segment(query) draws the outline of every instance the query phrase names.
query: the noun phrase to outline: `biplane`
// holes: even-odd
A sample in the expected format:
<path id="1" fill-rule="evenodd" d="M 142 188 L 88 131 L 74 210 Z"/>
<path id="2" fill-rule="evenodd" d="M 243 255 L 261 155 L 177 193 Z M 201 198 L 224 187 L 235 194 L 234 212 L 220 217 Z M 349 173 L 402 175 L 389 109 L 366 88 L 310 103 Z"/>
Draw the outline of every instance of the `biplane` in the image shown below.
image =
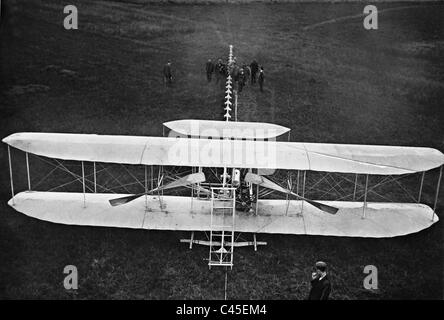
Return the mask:
<path id="1" fill-rule="evenodd" d="M 281 138 L 289 134 L 290 129 L 276 124 L 230 121 L 232 108 L 237 108 L 237 95 L 229 75 L 226 86 L 225 121 L 180 120 L 164 123 L 170 134 L 160 137 L 26 132 L 13 134 L 3 139 L 8 146 L 12 196 L 8 203 L 15 210 L 35 218 L 60 224 L 162 230 L 191 231 L 191 238 L 180 240 L 190 245 L 201 244 L 210 246 L 209 266 L 233 266 L 233 247 L 267 244 L 256 240 L 256 235 L 261 233 L 381 238 L 405 235 L 426 229 L 439 220 L 435 212 L 439 193 L 444 155 L 436 149 L 419 147 L 309 143 L 295 142 Z M 81 163 L 81 173 L 69 173 L 84 187 L 81 192 L 38 191 L 31 188 L 29 154 L 59 161 L 68 161 Z M 118 164 L 141 167 L 145 173 L 138 183 L 140 193 L 113 193 L 99 187 L 96 168 L 98 164 Z M 407 202 L 369 201 L 369 194 L 378 194 L 375 189 L 390 180 L 400 185 L 399 178 L 418 173 L 420 176 L 419 197 Z M 10 147 L 26 152 L 28 189 L 15 195 Z M 439 167 L 439 174 L 433 208 L 421 202 L 425 173 Z M 329 181 L 330 189 L 349 189 L 349 194 L 333 199 L 311 198 L 308 191 L 323 182 Z M 237 241 L 240 233 L 253 234 L 253 241 Z M 349 187 L 331 181 L 332 175 L 341 176 Z M 307 175 L 320 174 L 318 181 L 307 184 Z M 205 232 L 206 239 L 194 239 L 194 232 Z M 374 187 L 368 186 L 372 177 L 380 178 Z M 168 193 L 179 188 L 187 191 L 177 194 Z M 94 173 L 84 174 L 87 163 Z M 173 175 L 169 168 L 176 168 Z"/>

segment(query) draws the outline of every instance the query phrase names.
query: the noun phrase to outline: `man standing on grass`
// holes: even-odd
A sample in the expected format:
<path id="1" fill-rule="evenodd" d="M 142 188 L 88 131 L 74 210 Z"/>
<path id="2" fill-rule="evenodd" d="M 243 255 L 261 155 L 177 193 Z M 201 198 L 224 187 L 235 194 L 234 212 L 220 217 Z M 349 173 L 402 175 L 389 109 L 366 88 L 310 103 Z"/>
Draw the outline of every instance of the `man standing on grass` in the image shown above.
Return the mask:
<path id="1" fill-rule="evenodd" d="M 263 92 L 263 88 L 264 80 L 265 79 L 263 67 L 261 66 L 258 78 L 258 82 L 260 87 L 260 91 Z"/>
<path id="2" fill-rule="evenodd" d="M 168 61 L 166 65 L 165 65 L 163 69 L 164 83 L 166 85 L 171 85 L 172 81 L 171 61 Z"/>
<path id="3" fill-rule="evenodd" d="M 249 80 L 251 84 L 251 70 L 250 66 L 249 66 L 246 64 L 245 63 L 242 67 L 243 71 L 244 69 L 245 75 L 245 80 L 247 81 L 245 81 L 247 84 L 248 80 Z"/>
<path id="4" fill-rule="evenodd" d="M 241 68 L 238 75 L 238 91 L 239 93 L 242 92 L 243 87 L 245 86 L 246 80 L 245 72 L 244 72 L 243 68 Z"/>
<path id="5" fill-rule="evenodd" d="M 315 269 L 311 276 L 312 277 L 311 282 L 311 289 L 307 300 L 328 300 L 331 290 L 331 284 L 329 278 L 327 274 L 327 264 L 321 261 L 317 261 L 315 265 Z"/>
<path id="6" fill-rule="evenodd" d="M 206 63 L 206 69 L 207 81 L 210 82 L 211 82 L 212 78 L 212 75 L 215 69 L 215 66 L 211 59 L 207 59 L 209 60 Z"/>
<path id="7" fill-rule="evenodd" d="M 259 66 L 256 60 L 253 60 L 250 65 L 251 75 L 251 84 L 257 83 L 256 82 L 256 76 L 259 69 Z"/>
<path id="8" fill-rule="evenodd" d="M 224 71 L 224 66 L 222 62 L 222 59 L 218 59 L 218 61 L 215 67 L 216 79 L 216 84 L 218 84 L 223 77 Z"/>

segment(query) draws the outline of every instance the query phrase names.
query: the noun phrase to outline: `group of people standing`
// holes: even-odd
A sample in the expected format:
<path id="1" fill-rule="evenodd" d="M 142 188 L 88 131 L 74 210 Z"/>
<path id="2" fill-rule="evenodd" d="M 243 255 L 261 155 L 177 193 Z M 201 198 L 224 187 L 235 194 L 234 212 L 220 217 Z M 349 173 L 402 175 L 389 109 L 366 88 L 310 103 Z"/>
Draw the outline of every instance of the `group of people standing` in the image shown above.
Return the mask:
<path id="1" fill-rule="evenodd" d="M 231 75 L 233 81 L 237 84 L 237 88 L 238 92 L 242 92 L 243 87 L 247 84 L 248 80 L 253 86 L 257 81 L 260 87 L 260 91 L 263 92 L 263 87 L 265 78 L 263 66 L 259 66 L 258 62 L 254 59 L 249 65 L 245 64 L 239 65 L 236 60 L 236 57 L 234 57 L 231 62 L 225 64 L 222 59 L 218 59 L 217 63 L 215 63 L 210 59 L 206 62 L 205 67 L 206 74 L 208 82 L 211 82 L 213 74 L 215 75 L 216 79 L 216 84 L 229 75 Z"/>
<path id="2" fill-rule="evenodd" d="M 207 81 L 211 83 L 214 73 L 216 80 L 216 84 L 221 82 L 225 83 L 225 78 L 230 74 L 235 84 L 236 82 L 238 92 L 242 92 L 244 86 L 250 81 L 251 86 L 258 83 L 262 93 L 265 79 L 264 70 L 263 66 L 259 66 L 258 62 L 254 59 L 249 65 L 245 64 L 239 65 L 236 61 L 236 57 L 234 57 L 230 63 L 225 63 L 219 58 L 216 64 L 210 59 L 206 62 L 205 67 Z M 163 68 L 163 79 L 166 86 L 172 85 L 173 79 L 171 61 L 168 61 Z"/>

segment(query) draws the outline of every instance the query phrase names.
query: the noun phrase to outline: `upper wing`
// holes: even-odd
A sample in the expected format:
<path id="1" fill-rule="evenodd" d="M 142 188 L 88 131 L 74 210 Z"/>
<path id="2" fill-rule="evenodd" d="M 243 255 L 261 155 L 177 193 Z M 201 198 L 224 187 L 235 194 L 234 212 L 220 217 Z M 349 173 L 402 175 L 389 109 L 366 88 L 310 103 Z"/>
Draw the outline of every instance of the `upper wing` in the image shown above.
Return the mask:
<path id="1" fill-rule="evenodd" d="M 4 138 L 3 142 L 24 151 L 43 156 L 68 160 L 89 161 L 130 164 L 215 167 L 225 167 L 322 171 L 365 174 L 401 174 L 426 171 L 442 165 L 444 161 L 444 156 L 440 151 L 431 148 L 386 146 L 329 144 L 286 142 L 207 139 L 191 139 L 183 138 L 73 134 L 45 133 L 17 133 Z"/>
<path id="2" fill-rule="evenodd" d="M 323 168 L 320 171 L 342 172 L 347 173 L 370 174 L 380 174 L 384 175 L 409 173 L 426 171 L 443 165 L 444 161 L 444 155 L 438 150 L 432 148 L 418 147 L 389 146 L 371 145 L 322 144 L 310 143 L 303 143 L 308 155 L 311 168 Z"/>

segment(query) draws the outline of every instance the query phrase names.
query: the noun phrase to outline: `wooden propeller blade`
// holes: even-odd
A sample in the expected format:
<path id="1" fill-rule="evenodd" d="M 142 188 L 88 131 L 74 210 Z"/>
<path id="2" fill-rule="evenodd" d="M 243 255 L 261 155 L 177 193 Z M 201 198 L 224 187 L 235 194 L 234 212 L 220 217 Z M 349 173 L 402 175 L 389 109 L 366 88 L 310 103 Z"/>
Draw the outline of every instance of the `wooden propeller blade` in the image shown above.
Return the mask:
<path id="1" fill-rule="evenodd" d="M 165 185 L 151 190 L 147 193 L 142 193 L 109 200 L 110 204 L 114 206 L 122 205 L 130 202 L 146 194 L 156 191 L 164 190 L 179 187 L 197 183 L 204 182 L 205 178 L 204 173 L 200 172 L 198 173 L 194 173 L 178 179 L 169 183 Z M 207 190 L 202 188 L 203 190 Z"/>
<path id="2" fill-rule="evenodd" d="M 113 199 L 109 200 L 109 202 L 111 205 L 112 206 L 116 206 L 120 205 L 125 204 L 134 200 L 140 197 L 145 195 L 145 193 L 139 193 L 141 194 L 137 194 Z"/>
<path id="3" fill-rule="evenodd" d="M 245 177 L 245 181 L 252 183 L 257 184 L 266 188 L 272 189 L 280 192 L 290 194 L 295 196 L 303 200 L 308 202 L 308 203 L 322 211 L 326 212 L 330 214 L 336 214 L 339 209 L 334 207 L 317 202 L 298 195 L 285 188 L 284 188 L 273 182 L 259 175 L 251 173 L 247 173 Z"/>
<path id="4" fill-rule="evenodd" d="M 330 214 L 336 214 L 339 209 L 335 207 L 330 206 L 325 204 L 319 203 L 321 202 L 314 201 L 298 195 L 292 192 L 289 193 L 307 202 L 313 206 L 317 208 L 322 211 L 326 212 Z"/>
<path id="5" fill-rule="evenodd" d="M 197 173 L 190 174 L 188 175 L 180 178 L 169 183 L 149 191 L 151 192 L 164 190 L 195 184 L 200 183 L 205 181 L 205 176 L 201 171 Z"/>
<path id="6" fill-rule="evenodd" d="M 327 205 L 317 202 L 310 200 L 305 200 L 313 206 L 317 207 L 320 210 L 326 212 L 330 214 L 336 214 L 339 209 L 335 207 Z"/>

